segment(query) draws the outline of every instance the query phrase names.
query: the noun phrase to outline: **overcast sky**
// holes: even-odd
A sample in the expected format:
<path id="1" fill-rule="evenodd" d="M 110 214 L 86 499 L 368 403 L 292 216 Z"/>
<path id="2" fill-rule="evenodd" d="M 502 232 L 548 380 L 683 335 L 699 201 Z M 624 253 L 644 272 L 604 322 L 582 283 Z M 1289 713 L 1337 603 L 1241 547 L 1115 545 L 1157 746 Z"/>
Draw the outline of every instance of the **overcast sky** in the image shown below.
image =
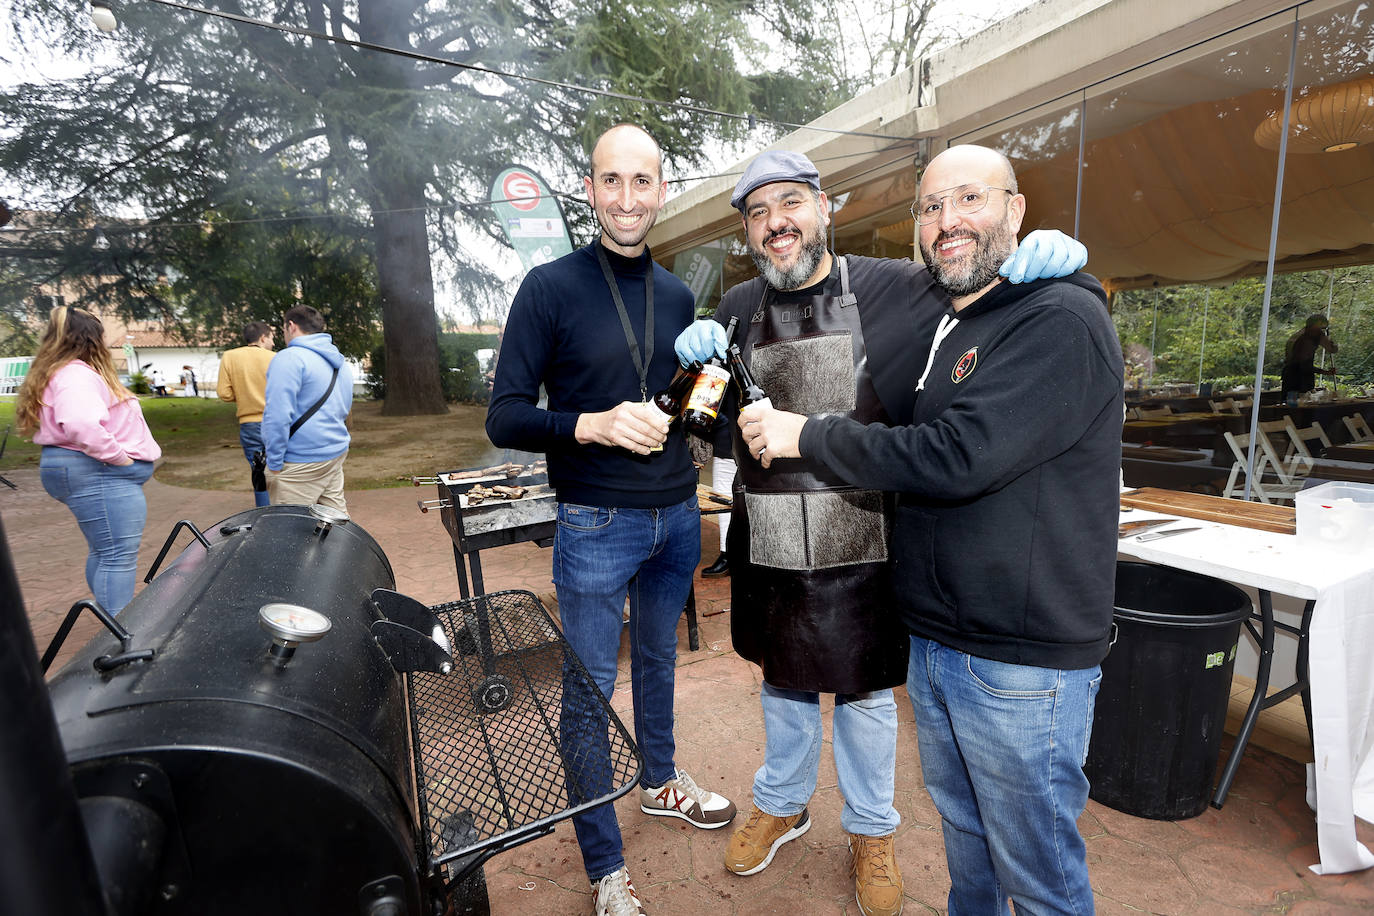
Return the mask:
<path id="1" fill-rule="evenodd" d="M 39 48 L 18 48 L 10 23 L 13 4 L 24 0 L 0 0 L 0 91 L 10 90 L 21 82 L 45 79 L 78 79 L 85 70 L 84 62 L 63 58 Z M 982 26 L 1010 15 L 1035 0 L 946 0 L 934 13 L 935 22 L 965 36 L 973 35 Z M 851 14 L 845 21 L 842 39 L 848 47 L 851 61 L 864 59 L 862 30 L 872 22 L 872 0 L 855 0 L 847 5 Z M 693 176 L 727 172 L 731 164 L 751 154 L 758 146 L 758 141 L 746 141 L 728 148 L 723 146 L 711 152 L 710 161 L 693 171 Z M 520 267 L 514 253 L 501 249 L 491 253 L 501 265 L 499 272 L 513 276 L 519 273 Z M 0 197 L 22 204 L 25 196 L 20 189 L 14 188 L 4 175 L 0 175 Z M 548 176 L 561 191 L 572 191 L 559 176 Z M 119 31 L 105 37 L 112 42 L 119 41 Z M 491 244 L 486 238 L 474 237 L 474 243 Z M 681 193 L 682 186 L 670 187 L 670 194 Z"/>

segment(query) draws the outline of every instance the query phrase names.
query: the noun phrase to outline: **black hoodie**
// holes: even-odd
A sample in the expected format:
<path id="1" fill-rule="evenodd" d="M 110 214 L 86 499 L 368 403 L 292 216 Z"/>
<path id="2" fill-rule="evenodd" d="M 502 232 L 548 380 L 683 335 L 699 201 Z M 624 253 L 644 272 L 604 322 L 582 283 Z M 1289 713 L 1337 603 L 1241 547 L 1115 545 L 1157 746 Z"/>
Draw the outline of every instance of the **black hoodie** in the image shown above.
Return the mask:
<path id="1" fill-rule="evenodd" d="M 814 417 L 802 429 L 801 454 L 822 462 L 855 485 L 900 493 L 893 539 L 894 571 L 903 618 L 912 632 L 967 653 L 1009 663 L 1068 669 L 1094 666 L 1107 654 L 1113 603 L 1123 387 L 1122 356 L 1100 284 L 1081 272 L 1065 279 L 998 285 L 956 315 L 958 322 L 941 342 L 911 415 L 895 427 L 865 426 L 838 416 Z M 915 384 L 928 355 L 923 351 L 899 368 Z"/>

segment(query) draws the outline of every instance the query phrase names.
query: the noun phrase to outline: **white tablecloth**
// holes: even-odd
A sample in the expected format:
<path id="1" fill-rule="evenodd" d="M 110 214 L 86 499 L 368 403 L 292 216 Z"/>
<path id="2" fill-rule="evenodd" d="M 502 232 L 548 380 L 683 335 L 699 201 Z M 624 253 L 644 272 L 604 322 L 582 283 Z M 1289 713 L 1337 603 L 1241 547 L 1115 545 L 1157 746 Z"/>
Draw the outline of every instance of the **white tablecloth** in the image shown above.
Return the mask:
<path id="1" fill-rule="evenodd" d="M 1316 602 L 1309 632 L 1309 676 L 1312 701 L 1315 763 L 1308 768 L 1309 804 L 1315 795 L 1320 862 L 1310 867 L 1319 874 L 1350 872 L 1374 866 L 1374 854 L 1355 838 L 1355 816 L 1374 823 L 1374 665 L 1374 554 L 1337 552 L 1328 547 L 1300 544 L 1297 537 L 1184 518 L 1171 527 L 1199 526 L 1202 530 L 1141 543 L 1136 536 L 1119 541 L 1120 554 Z M 1170 517 L 1164 514 L 1138 510 L 1122 513 L 1121 521 Z M 1274 672 L 1278 687 L 1290 682 L 1283 672 Z"/>

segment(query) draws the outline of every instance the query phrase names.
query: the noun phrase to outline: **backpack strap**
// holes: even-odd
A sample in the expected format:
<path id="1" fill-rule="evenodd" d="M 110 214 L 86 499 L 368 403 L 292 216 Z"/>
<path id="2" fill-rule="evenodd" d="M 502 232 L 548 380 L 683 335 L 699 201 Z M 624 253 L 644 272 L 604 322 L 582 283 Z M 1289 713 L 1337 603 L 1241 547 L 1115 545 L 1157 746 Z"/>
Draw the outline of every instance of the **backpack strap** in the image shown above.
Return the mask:
<path id="1" fill-rule="evenodd" d="M 288 435 L 288 439 L 295 434 L 302 425 L 307 421 L 321 408 L 331 395 L 336 383 L 339 370 L 336 366 L 333 370 L 329 384 L 323 395 L 300 417 L 291 425 Z"/>

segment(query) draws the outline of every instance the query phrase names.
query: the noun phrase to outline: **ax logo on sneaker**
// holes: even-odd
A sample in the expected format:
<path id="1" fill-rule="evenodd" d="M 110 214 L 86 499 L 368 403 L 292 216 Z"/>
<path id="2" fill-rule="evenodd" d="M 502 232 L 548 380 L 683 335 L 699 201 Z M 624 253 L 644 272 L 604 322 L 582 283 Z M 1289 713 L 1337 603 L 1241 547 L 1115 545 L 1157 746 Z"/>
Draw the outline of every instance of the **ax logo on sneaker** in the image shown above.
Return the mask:
<path id="1" fill-rule="evenodd" d="M 659 787 L 639 787 L 640 809 L 646 814 L 678 817 L 702 829 L 717 829 L 732 820 L 736 812 L 734 804 L 721 795 L 699 787 L 687 773 L 679 769 L 674 777 Z"/>
<path id="2" fill-rule="evenodd" d="M 658 803 L 661 808 L 674 810 L 679 812 L 683 810 L 682 805 L 689 800 L 689 796 L 665 784 L 653 797 Z"/>
<path id="3" fill-rule="evenodd" d="M 978 347 L 974 346 L 964 353 L 955 364 L 951 372 L 951 379 L 956 385 L 962 381 L 976 369 Z"/>

